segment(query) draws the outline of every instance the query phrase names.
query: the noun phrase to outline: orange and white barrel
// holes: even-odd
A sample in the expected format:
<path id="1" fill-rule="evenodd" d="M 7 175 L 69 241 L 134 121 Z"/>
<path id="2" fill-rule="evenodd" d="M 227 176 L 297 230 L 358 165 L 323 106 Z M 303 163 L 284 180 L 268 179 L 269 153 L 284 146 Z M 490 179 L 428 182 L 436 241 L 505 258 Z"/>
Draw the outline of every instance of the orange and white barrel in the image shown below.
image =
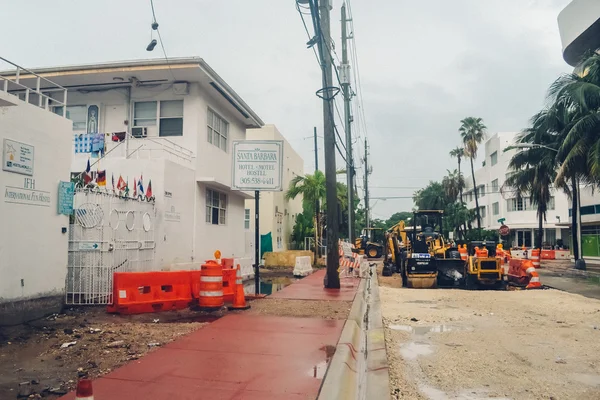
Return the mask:
<path id="1" fill-rule="evenodd" d="M 530 276 L 529 284 L 525 288 L 528 289 L 541 288 L 542 287 L 539 276 L 535 268 L 534 266 L 533 268 L 532 262 L 524 262 L 523 265 L 525 266 L 527 275 Z"/>
<path id="2" fill-rule="evenodd" d="M 531 260 L 535 268 L 540 268 L 540 257 L 541 253 L 540 249 L 533 249 L 531 252 Z"/>
<path id="3" fill-rule="evenodd" d="M 214 260 L 210 260 L 201 266 L 200 276 L 199 299 L 199 304 L 200 308 L 213 309 L 221 308 L 224 304 L 223 283 L 223 273 L 222 266 Z"/>
<path id="4" fill-rule="evenodd" d="M 465 245 L 459 245 L 458 247 L 459 255 L 460 253 L 461 260 L 466 261 L 468 258 L 468 253 L 467 246 Z"/>

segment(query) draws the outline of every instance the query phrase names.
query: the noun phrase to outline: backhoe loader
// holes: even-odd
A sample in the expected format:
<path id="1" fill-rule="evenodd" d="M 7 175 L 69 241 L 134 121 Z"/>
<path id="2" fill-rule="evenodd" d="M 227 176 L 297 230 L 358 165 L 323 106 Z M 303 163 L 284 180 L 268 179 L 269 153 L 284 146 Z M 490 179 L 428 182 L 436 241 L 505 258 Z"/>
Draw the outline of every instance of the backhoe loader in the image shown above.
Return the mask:
<path id="1" fill-rule="evenodd" d="M 387 231 L 386 250 L 386 263 L 394 265 L 395 270 L 402 275 L 403 286 L 417 288 L 434 288 L 438 286 L 458 286 L 464 279 L 465 262 L 461 259 L 457 248 L 451 246 L 443 236 L 443 210 L 422 210 L 413 213 L 411 229 L 407 229 L 403 220 Z"/>
<path id="2" fill-rule="evenodd" d="M 362 232 L 361 237 L 355 239 L 355 247 L 358 251 L 359 254 L 365 254 L 368 258 L 372 259 L 381 257 L 383 253 L 383 247 L 384 233 L 382 228 L 365 228 Z"/>

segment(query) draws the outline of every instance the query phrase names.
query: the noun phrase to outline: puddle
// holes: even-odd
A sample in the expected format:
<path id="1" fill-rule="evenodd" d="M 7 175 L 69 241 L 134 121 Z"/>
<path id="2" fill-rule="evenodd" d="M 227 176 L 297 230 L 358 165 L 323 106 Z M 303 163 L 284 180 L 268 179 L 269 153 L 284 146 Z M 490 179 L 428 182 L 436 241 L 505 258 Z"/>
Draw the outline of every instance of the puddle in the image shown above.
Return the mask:
<path id="1" fill-rule="evenodd" d="M 406 360 L 414 360 L 421 356 L 425 356 L 429 355 L 433 353 L 433 349 L 432 345 L 426 343 L 420 342 L 408 342 L 400 346 L 400 353 L 402 357 Z"/>
<path id="2" fill-rule="evenodd" d="M 573 374 L 573 379 L 581 383 L 589 386 L 593 386 L 597 387 L 600 386 L 600 376 L 598 375 L 575 373 L 577 374 Z"/>
<path id="3" fill-rule="evenodd" d="M 320 348 L 323 352 L 324 350 L 326 359 L 313 366 L 310 370 L 306 372 L 308 376 L 319 379 L 323 379 L 329 363 L 335 352 L 336 347 L 331 345 L 327 345 Z"/>
<path id="4" fill-rule="evenodd" d="M 260 280 L 260 285 L 259 289 L 261 294 L 270 295 L 276 292 L 281 290 L 296 281 L 297 279 L 289 277 L 276 277 L 263 280 Z M 244 291 L 246 295 L 251 295 L 255 294 L 255 283 L 254 279 L 244 282 Z"/>
<path id="5" fill-rule="evenodd" d="M 412 333 L 416 335 L 424 335 L 428 333 L 439 333 L 455 331 L 464 330 L 468 330 L 457 326 L 447 325 L 419 326 L 401 325 L 390 325 L 389 328 L 394 330 L 407 332 Z"/>

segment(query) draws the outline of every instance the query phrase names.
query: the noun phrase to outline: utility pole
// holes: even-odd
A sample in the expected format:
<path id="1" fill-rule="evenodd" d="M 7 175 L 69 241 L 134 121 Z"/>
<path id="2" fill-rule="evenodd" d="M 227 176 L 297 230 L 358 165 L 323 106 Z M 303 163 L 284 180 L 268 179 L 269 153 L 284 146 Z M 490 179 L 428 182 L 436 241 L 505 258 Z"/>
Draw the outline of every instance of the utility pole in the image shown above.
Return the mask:
<path id="1" fill-rule="evenodd" d="M 340 67 L 341 77 L 341 81 L 344 99 L 346 152 L 346 170 L 348 194 L 348 239 L 352 244 L 354 240 L 354 198 L 353 181 L 354 167 L 352 145 L 351 124 L 352 120 L 350 103 L 351 99 L 350 86 L 350 73 L 349 75 L 350 66 L 348 62 L 347 42 L 349 39 L 347 35 L 347 27 L 346 6 L 344 2 L 341 8 L 342 38 L 342 63 Z"/>
<path id="2" fill-rule="evenodd" d="M 369 211 L 369 201 L 368 178 L 369 173 L 368 156 L 368 146 L 366 138 L 365 140 L 365 154 L 364 158 L 365 166 L 364 186 L 365 196 L 365 218 L 366 228 L 370 228 Z"/>
<path id="3" fill-rule="evenodd" d="M 318 198 L 315 201 L 315 217 L 316 221 L 315 232 L 317 231 L 316 238 L 320 238 L 320 202 Z M 314 141 L 315 163 L 315 172 L 319 171 L 318 162 L 318 152 L 317 131 L 317 127 L 314 127 Z M 319 265 L 317 263 L 320 257 L 320 249 L 319 244 L 317 239 L 315 242 L 315 265 Z"/>
<path id="4" fill-rule="evenodd" d="M 330 26 L 330 0 L 320 0 L 319 9 L 315 10 L 315 1 L 310 1 L 312 15 L 316 18 L 316 34 L 318 38 L 318 45 L 322 67 L 322 80 L 323 86 L 321 93 L 323 101 L 324 135 L 325 173 L 326 183 L 327 221 L 327 265 L 324 283 L 325 288 L 340 289 L 339 269 L 338 236 L 339 224 L 336 179 L 336 154 L 335 135 L 333 121 L 333 95 L 332 60 L 330 48 L 331 43 Z"/>

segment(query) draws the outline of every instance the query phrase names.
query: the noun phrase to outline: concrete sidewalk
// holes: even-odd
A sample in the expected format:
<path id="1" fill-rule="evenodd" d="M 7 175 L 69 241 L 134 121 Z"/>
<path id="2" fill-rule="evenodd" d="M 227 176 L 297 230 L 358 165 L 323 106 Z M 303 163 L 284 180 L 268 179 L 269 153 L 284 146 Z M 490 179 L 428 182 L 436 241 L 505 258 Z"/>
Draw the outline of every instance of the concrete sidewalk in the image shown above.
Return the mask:
<path id="1" fill-rule="evenodd" d="M 163 400 L 193 400 L 284 399 L 295 400 L 316 398 L 329 361 L 329 349 L 336 346 L 340 337 L 345 321 L 304 318 L 246 315 L 242 312 L 228 315 L 183 338 L 169 344 L 137 361 L 132 362 L 93 382 L 95 400 L 146 399 Z M 343 289 L 336 291 L 323 289 L 324 270 L 322 270 L 285 288 L 273 296 L 279 299 L 350 300 L 354 298 L 360 280 L 352 278 L 344 279 Z M 76 396 L 72 393 L 61 398 L 71 400 Z"/>

